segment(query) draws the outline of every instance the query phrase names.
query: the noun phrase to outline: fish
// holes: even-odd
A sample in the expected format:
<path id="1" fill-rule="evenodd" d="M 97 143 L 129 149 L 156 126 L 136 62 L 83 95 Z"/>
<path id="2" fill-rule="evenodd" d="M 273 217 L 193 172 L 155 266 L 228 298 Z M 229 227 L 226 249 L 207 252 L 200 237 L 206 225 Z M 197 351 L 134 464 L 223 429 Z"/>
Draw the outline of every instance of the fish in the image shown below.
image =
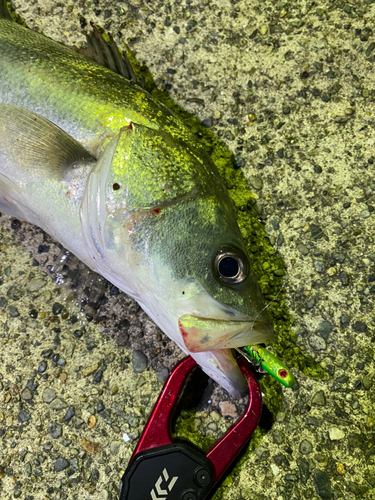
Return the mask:
<path id="1" fill-rule="evenodd" d="M 273 342 L 276 336 L 237 223 L 234 209 L 223 180 L 212 160 L 184 123 L 169 109 L 132 80 L 74 50 L 14 22 L 4 0 L 0 0 L 0 211 L 40 227 L 94 271 L 135 299 L 150 317 L 186 354 L 190 354 L 207 374 L 234 396 L 244 394 L 246 385 L 233 354 L 235 347 Z"/>

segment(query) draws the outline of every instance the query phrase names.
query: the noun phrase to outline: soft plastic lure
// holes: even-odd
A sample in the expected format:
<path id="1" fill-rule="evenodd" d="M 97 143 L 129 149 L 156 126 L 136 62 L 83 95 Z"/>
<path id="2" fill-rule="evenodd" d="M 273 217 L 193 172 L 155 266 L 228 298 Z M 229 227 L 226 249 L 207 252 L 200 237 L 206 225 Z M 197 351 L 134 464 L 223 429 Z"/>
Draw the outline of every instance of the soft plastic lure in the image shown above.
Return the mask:
<path id="1" fill-rule="evenodd" d="M 250 345 L 252 346 L 247 346 L 237 349 L 244 357 L 254 364 L 256 364 L 272 376 L 284 386 L 290 388 L 295 384 L 295 379 L 292 373 L 286 365 L 276 357 L 270 348 L 259 346 L 261 345 Z"/>

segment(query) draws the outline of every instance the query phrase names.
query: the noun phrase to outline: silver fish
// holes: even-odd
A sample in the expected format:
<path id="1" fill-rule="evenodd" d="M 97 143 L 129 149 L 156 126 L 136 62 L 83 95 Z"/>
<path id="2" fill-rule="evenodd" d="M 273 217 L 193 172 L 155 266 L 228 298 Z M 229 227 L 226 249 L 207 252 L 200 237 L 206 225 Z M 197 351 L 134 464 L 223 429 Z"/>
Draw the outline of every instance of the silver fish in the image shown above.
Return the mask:
<path id="1" fill-rule="evenodd" d="M 0 210 L 11 215 L 39 226 L 95 271 L 136 299 L 158 326 L 185 352 L 191 354 L 206 373 L 234 395 L 244 391 L 244 381 L 231 352 L 231 348 L 273 341 L 274 335 L 257 282 L 251 271 L 249 260 L 226 188 L 212 161 L 184 124 L 166 107 L 141 88 L 121 76 L 76 52 L 13 22 L 6 9 L 5 0 L 0 0 Z"/>

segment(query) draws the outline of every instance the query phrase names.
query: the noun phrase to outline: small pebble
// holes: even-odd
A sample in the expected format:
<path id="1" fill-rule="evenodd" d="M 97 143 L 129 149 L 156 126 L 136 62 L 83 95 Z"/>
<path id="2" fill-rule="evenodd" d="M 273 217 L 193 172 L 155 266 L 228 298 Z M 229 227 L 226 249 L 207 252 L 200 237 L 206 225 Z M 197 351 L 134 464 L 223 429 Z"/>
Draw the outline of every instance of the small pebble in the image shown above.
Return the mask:
<path id="1" fill-rule="evenodd" d="M 119 290 L 115 285 L 111 285 L 110 288 L 110 295 L 115 296 L 119 295 L 120 291 Z"/>
<path id="2" fill-rule="evenodd" d="M 214 422 L 210 422 L 212 423 L 209 423 L 207 427 L 209 427 L 207 428 L 213 431 L 217 431 L 217 424 Z"/>
<path id="3" fill-rule="evenodd" d="M 93 380 L 93 381 L 95 384 L 99 384 L 101 382 L 102 378 L 103 372 L 102 370 L 98 370 L 95 374 Z"/>
<path id="4" fill-rule="evenodd" d="M 28 290 L 29 291 L 34 292 L 38 291 L 45 286 L 46 286 L 47 282 L 47 280 L 40 278 L 35 278 L 30 281 L 27 288 Z"/>
<path id="5" fill-rule="evenodd" d="M 90 415 L 90 417 L 88 419 L 88 425 L 90 428 L 94 428 L 96 424 L 96 417 L 94 415 Z"/>
<path id="6" fill-rule="evenodd" d="M 283 244 L 285 240 L 284 241 L 284 237 L 282 233 L 280 232 L 277 237 L 276 243 L 278 247 L 281 247 Z"/>
<path id="7" fill-rule="evenodd" d="M 327 269 L 327 273 L 329 276 L 333 276 L 335 275 L 337 271 L 335 267 L 333 266 Z"/>
<path id="8" fill-rule="evenodd" d="M 60 472 L 68 468 L 69 464 L 66 460 L 62 458 L 58 458 L 55 463 L 55 472 Z"/>
<path id="9" fill-rule="evenodd" d="M 263 186 L 263 181 L 260 177 L 252 175 L 250 176 L 249 177 L 250 183 L 253 188 L 257 190 L 261 190 Z"/>
<path id="10" fill-rule="evenodd" d="M 91 470 L 91 481 L 96 482 L 99 480 L 99 471 L 95 468 Z"/>
<path id="11" fill-rule="evenodd" d="M 217 421 L 216 422 L 220 420 L 220 414 L 218 412 L 214 410 L 215 411 L 211 411 L 210 414 L 209 414 L 213 421 Z"/>
<path id="12" fill-rule="evenodd" d="M 307 255 L 309 253 L 309 249 L 302 243 L 299 243 L 297 246 L 297 250 L 303 255 Z"/>
<path id="13" fill-rule="evenodd" d="M 101 449 L 101 445 L 97 443 L 92 442 L 85 439 L 84 438 L 81 442 L 82 448 L 86 451 L 91 454 L 95 454 Z"/>
<path id="14" fill-rule="evenodd" d="M 308 341 L 310 346 L 316 351 L 320 351 L 325 350 L 327 346 L 325 340 L 321 337 L 317 335 L 313 335 L 309 337 Z"/>
<path id="15" fill-rule="evenodd" d="M 127 331 L 129 329 L 130 325 L 130 323 L 128 319 L 124 318 L 117 324 L 117 327 L 118 329 Z"/>
<path id="16" fill-rule="evenodd" d="M 222 415 L 223 417 L 227 416 L 235 418 L 238 416 L 236 408 L 234 404 L 228 401 L 223 401 L 219 403 L 219 407 Z"/>
<path id="17" fill-rule="evenodd" d="M 343 328 L 347 328 L 349 326 L 350 318 L 346 315 L 342 315 L 340 318 L 340 324 Z"/>
<path id="18" fill-rule="evenodd" d="M 74 406 L 69 406 L 69 407 L 66 413 L 64 418 L 65 420 L 65 422 L 69 422 L 75 415 L 75 410 Z"/>
<path id="19" fill-rule="evenodd" d="M 332 324 L 328 321 L 326 320 L 324 320 L 319 323 L 318 332 L 323 339 L 327 340 L 333 328 Z"/>
<path id="20" fill-rule="evenodd" d="M 50 405 L 51 408 L 55 410 L 59 410 L 64 409 L 68 406 L 66 402 L 63 400 L 59 398 L 55 398 Z"/>
<path id="21" fill-rule="evenodd" d="M 111 395 L 114 395 L 118 393 L 119 389 L 120 388 L 116 385 L 112 385 L 110 391 L 111 391 Z"/>
<path id="22" fill-rule="evenodd" d="M 312 444 L 308 441 L 306 440 L 302 440 L 299 446 L 299 452 L 304 455 L 310 454 L 312 452 L 313 448 Z"/>
<path id="23" fill-rule="evenodd" d="M 337 428 L 337 427 L 333 427 L 329 429 L 329 437 L 331 441 L 335 441 L 343 439 L 345 437 L 345 433 L 340 429 Z"/>
<path id="24" fill-rule="evenodd" d="M 104 411 L 105 407 L 103 401 L 99 400 L 97 404 L 97 408 L 96 409 L 97 413 L 102 413 L 100 412 Z"/>
<path id="25" fill-rule="evenodd" d="M 162 366 L 161 366 L 157 369 L 156 374 L 157 378 L 159 382 L 159 383 L 164 384 L 166 381 L 169 375 L 169 371 L 166 367 Z"/>
<path id="26" fill-rule="evenodd" d="M 56 397 L 56 392 L 49 388 L 45 388 L 42 394 L 42 398 L 45 403 L 51 403 Z"/>
<path id="27" fill-rule="evenodd" d="M 32 319 L 36 319 L 38 315 L 38 311 L 36 309 L 32 309 L 29 311 L 29 315 Z"/>
<path id="28" fill-rule="evenodd" d="M 51 438 L 56 439 L 62 436 L 62 427 L 54 423 L 52 423 L 48 425 L 47 431 L 51 437 Z"/>
<path id="29" fill-rule="evenodd" d="M 97 371 L 99 367 L 99 363 L 97 362 L 81 370 L 82 375 L 86 377 L 87 376 Z"/>
<path id="30" fill-rule="evenodd" d="M 30 419 L 31 418 L 30 414 L 22 410 L 20 411 L 19 411 L 17 419 L 20 423 L 24 423 Z"/>
<path id="31" fill-rule="evenodd" d="M 147 357 L 145 355 L 142 351 L 138 350 L 133 350 L 132 355 L 132 361 L 133 371 L 136 373 L 141 373 L 145 371 L 147 367 L 148 363 Z"/>
<path id="32" fill-rule="evenodd" d="M 330 478 L 328 474 L 324 471 L 318 470 L 314 473 L 314 484 L 316 492 L 323 500 L 330 500 L 332 497 Z"/>
<path id="33" fill-rule="evenodd" d="M 47 253 L 49 252 L 50 248 L 50 246 L 46 245 L 39 245 L 38 248 L 38 254 Z"/>
<path id="34" fill-rule="evenodd" d="M 314 404 L 318 406 L 325 406 L 326 404 L 326 400 L 325 395 L 323 390 L 319 390 L 321 391 L 316 392 L 313 397 L 312 400 L 312 404 Z"/>
<path id="35" fill-rule="evenodd" d="M 300 457 L 298 457 L 296 462 L 299 470 L 302 484 L 306 484 L 310 476 L 309 466 L 309 462 L 304 458 Z"/>
<path id="36" fill-rule="evenodd" d="M 364 376 L 362 380 L 362 385 L 363 383 L 364 388 L 368 390 L 369 389 L 372 387 L 373 387 L 373 382 L 372 378 L 370 374 L 368 374 Z"/>
<path id="37" fill-rule="evenodd" d="M 359 214 L 359 217 L 364 219 L 370 217 L 370 215 L 371 215 L 369 210 L 367 209 L 362 210 Z"/>
<path id="38" fill-rule="evenodd" d="M 39 366 L 38 368 L 38 372 L 40 373 L 44 373 L 46 370 L 48 365 L 47 361 L 43 361 Z"/>
<path id="39" fill-rule="evenodd" d="M 138 430 L 136 430 L 134 431 L 129 434 L 130 439 L 134 441 L 137 440 L 140 434 Z"/>
<path id="40" fill-rule="evenodd" d="M 315 261 L 314 263 L 314 267 L 317 272 L 319 273 L 323 273 L 325 269 L 325 268 L 323 263 L 319 261 Z"/>
<path id="41" fill-rule="evenodd" d="M 63 309 L 65 307 L 62 304 L 55 302 L 52 307 L 52 313 L 55 315 L 59 315 Z"/>
<path id="42" fill-rule="evenodd" d="M 9 311 L 10 317 L 15 318 L 20 316 L 20 314 L 17 308 L 13 306 L 9 306 Z"/>
<path id="43" fill-rule="evenodd" d="M 202 423 L 201 419 L 197 418 L 195 418 L 193 424 L 193 428 L 194 432 L 198 432 L 200 427 Z"/>
<path id="44" fill-rule="evenodd" d="M 31 391 L 27 388 L 26 388 L 22 390 L 21 394 L 21 398 L 27 401 L 31 400 L 33 399 L 33 395 Z"/>

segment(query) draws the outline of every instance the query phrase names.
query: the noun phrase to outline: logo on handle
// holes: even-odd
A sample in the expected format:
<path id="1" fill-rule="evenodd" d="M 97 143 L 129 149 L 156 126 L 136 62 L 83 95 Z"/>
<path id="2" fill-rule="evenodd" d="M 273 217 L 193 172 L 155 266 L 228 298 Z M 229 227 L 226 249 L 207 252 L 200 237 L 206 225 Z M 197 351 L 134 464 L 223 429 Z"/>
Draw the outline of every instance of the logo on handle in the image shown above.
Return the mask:
<path id="1" fill-rule="evenodd" d="M 178 479 L 178 476 L 173 477 L 168 484 L 169 475 L 165 467 L 160 475 L 150 493 L 153 500 L 166 500 L 168 494 L 172 489 Z M 163 478 L 168 490 L 162 488 L 161 485 Z M 156 494 L 155 492 L 156 489 Z"/>

